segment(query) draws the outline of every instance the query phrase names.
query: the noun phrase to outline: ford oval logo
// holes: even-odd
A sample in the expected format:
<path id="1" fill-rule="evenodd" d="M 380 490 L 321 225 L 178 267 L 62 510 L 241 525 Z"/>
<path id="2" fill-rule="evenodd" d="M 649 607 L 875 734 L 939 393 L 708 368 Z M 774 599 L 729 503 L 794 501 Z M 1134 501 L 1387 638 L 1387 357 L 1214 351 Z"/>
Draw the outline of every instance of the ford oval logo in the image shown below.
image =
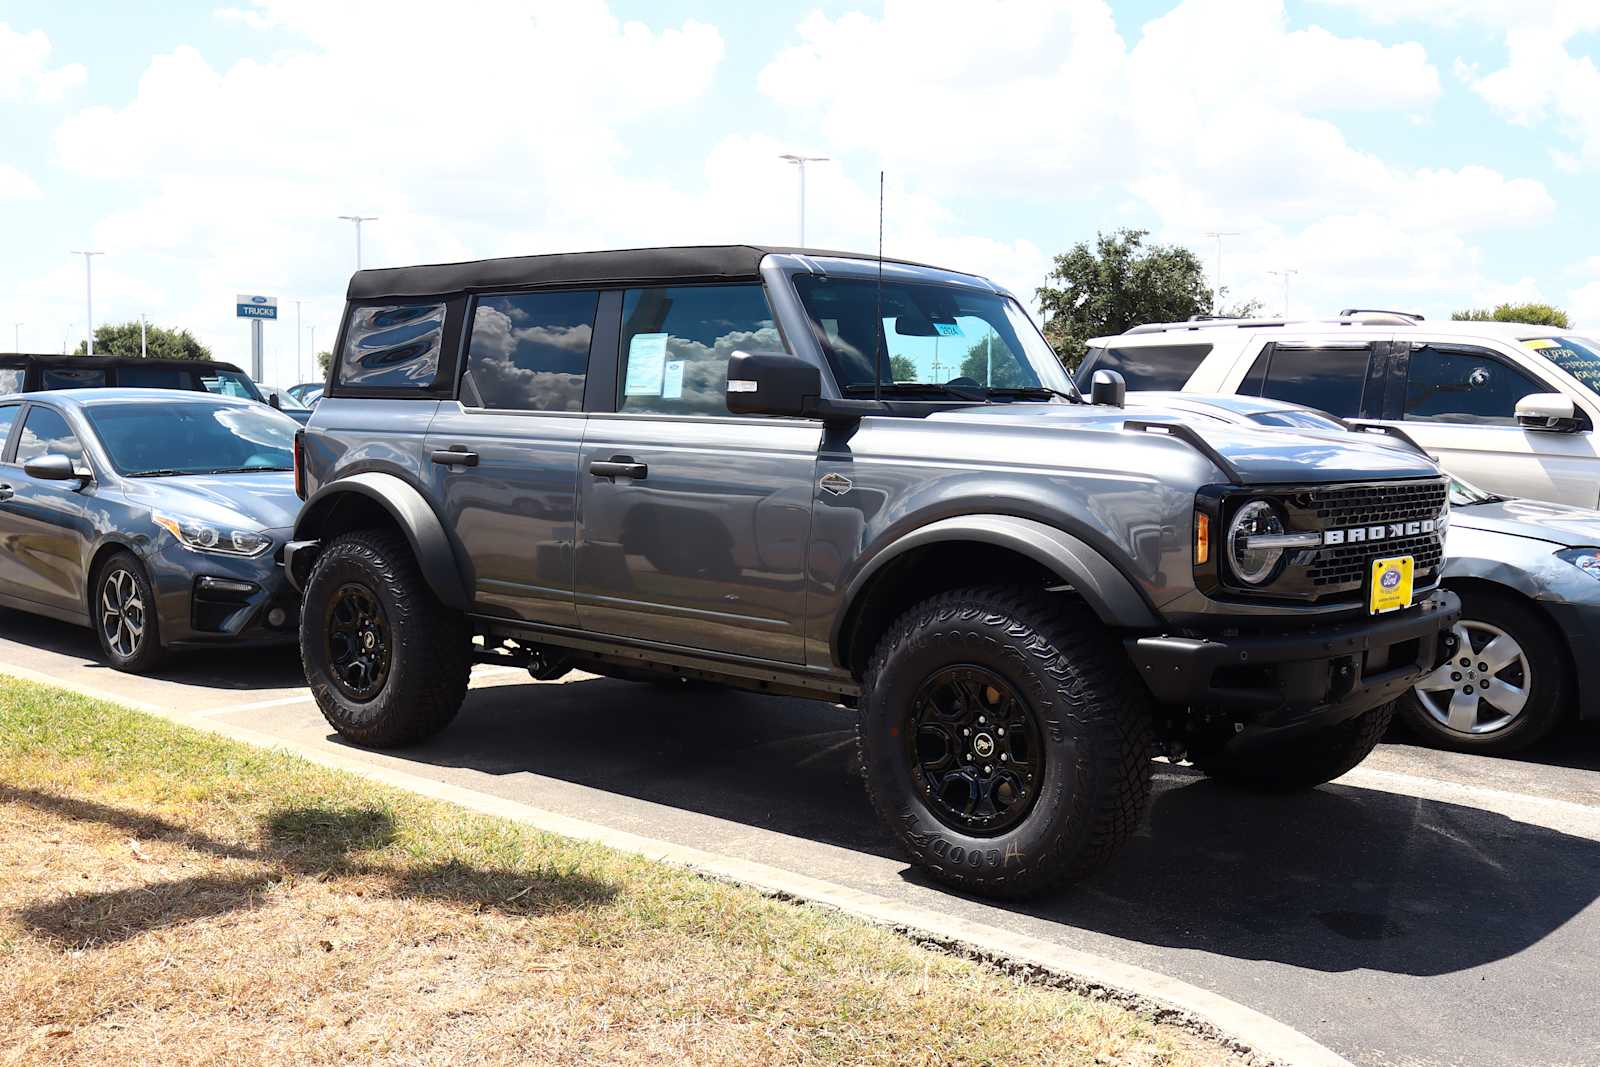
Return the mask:
<path id="1" fill-rule="evenodd" d="M 267 303 L 268 298 L 258 295 L 250 298 L 253 303 L 259 304 L 263 304 Z"/>
<path id="2" fill-rule="evenodd" d="M 1382 587 L 1390 590 L 1394 589 L 1400 584 L 1401 575 L 1398 569 L 1390 569 L 1385 571 L 1380 580 Z"/>

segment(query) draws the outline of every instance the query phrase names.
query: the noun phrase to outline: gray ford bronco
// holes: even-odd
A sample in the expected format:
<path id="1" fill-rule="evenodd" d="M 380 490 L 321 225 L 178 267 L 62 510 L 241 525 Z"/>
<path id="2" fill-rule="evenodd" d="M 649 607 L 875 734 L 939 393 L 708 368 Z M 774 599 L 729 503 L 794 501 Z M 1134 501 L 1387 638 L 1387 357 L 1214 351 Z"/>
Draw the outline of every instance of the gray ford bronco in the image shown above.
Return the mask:
<path id="1" fill-rule="evenodd" d="M 691 679 L 854 706 L 868 796 L 912 859 L 945 883 L 982 894 L 1029 894 L 1092 870 L 1136 831 L 1149 793 L 1152 755 L 1191 760 L 1209 775 L 1267 791 L 1308 787 L 1341 775 L 1368 755 L 1389 722 L 1393 700 L 1443 659 L 1458 602 L 1439 586 L 1448 485 L 1426 456 L 1379 442 L 1184 420 L 1188 412 L 1125 408 L 1113 374 L 1084 399 L 1014 297 L 983 278 L 915 264 L 831 252 L 724 245 L 553 255 L 357 272 L 325 395 L 296 444 L 297 487 L 306 501 L 284 564 L 305 598 L 300 637 L 307 679 L 328 722 L 352 742 L 381 747 L 412 745 L 447 726 L 463 701 L 472 662 L 514 663 L 547 680 L 575 669 L 639 680 Z"/>

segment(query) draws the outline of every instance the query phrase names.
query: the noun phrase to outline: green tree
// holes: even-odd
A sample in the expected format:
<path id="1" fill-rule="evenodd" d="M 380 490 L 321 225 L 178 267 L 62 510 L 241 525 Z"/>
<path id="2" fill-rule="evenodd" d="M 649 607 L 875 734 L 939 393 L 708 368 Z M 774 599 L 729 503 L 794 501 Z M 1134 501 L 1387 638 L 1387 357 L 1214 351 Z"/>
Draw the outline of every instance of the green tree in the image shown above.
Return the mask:
<path id="1" fill-rule="evenodd" d="M 961 364 L 961 375 L 986 386 L 997 388 L 1014 388 L 1032 384 L 1023 373 L 1017 359 L 1013 357 L 1002 342 L 999 351 L 999 359 L 993 359 L 990 346 L 995 338 L 991 336 L 972 344 Z"/>
<path id="2" fill-rule="evenodd" d="M 1457 321 L 1496 321 L 1543 325 L 1564 329 L 1571 328 L 1570 318 L 1564 310 L 1549 304 L 1539 303 L 1511 304 L 1503 303 L 1492 309 L 1466 309 L 1453 312 L 1451 318 Z"/>
<path id="3" fill-rule="evenodd" d="M 1122 332 L 1143 322 L 1178 321 L 1213 313 L 1217 295 L 1205 284 L 1203 264 L 1195 252 L 1177 245 L 1145 245 L 1149 231 L 1125 228 L 1109 235 L 1098 233 L 1094 246 L 1082 241 L 1069 251 L 1056 256 L 1050 280 L 1059 284 L 1038 289 L 1046 320 L 1046 336 L 1069 369 L 1081 360 L 1089 337 Z M 1248 302 L 1232 310 L 1259 310 L 1259 303 Z"/>
<path id="4" fill-rule="evenodd" d="M 918 376 L 917 369 L 914 362 L 907 356 L 899 355 L 891 357 L 891 380 L 898 382 L 907 381 L 916 381 Z"/>
<path id="5" fill-rule="evenodd" d="M 332 361 L 332 352 L 326 350 L 317 353 L 316 357 L 319 370 L 323 379 L 326 380 Z"/>
<path id="6" fill-rule="evenodd" d="M 212 358 L 211 350 L 196 339 L 187 329 L 174 330 L 148 324 L 145 333 L 145 344 L 149 358 L 198 360 L 208 360 Z M 141 356 L 141 330 L 139 321 L 102 325 L 95 328 L 95 355 L 137 358 Z M 80 341 L 75 355 L 87 354 L 87 343 Z"/>

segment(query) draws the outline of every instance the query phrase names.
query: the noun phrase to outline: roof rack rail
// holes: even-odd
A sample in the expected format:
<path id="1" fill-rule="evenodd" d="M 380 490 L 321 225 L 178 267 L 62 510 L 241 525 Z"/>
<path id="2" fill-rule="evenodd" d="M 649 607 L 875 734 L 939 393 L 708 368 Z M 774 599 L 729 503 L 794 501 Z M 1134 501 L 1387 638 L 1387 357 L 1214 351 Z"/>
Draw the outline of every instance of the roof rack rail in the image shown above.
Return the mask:
<path id="1" fill-rule="evenodd" d="M 1361 308 L 1347 308 L 1340 311 L 1338 318 L 1350 318 L 1359 316 L 1376 315 L 1395 316 L 1415 321 L 1425 321 L 1425 316 L 1420 313 L 1401 311 L 1389 309 Z"/>

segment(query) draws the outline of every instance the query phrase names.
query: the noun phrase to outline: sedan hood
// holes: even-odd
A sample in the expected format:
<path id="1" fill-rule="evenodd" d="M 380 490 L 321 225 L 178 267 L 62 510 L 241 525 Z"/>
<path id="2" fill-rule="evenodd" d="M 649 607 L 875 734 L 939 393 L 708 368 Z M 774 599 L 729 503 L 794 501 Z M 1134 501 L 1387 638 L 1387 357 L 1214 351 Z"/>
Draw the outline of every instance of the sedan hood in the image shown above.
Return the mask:
<path id="1" fill-rule="evenodd" d="M 127 496 L 156 510 L 212 524 L 278 530 L 292 527 L 302 504 L 294 489 L 292 472 L 266 471 L 251 473 L 140 478 L 125 480 L 123 484 Z"/>
<path id="2" fill-rule="evenodd" d="M 1537 539 L 1565 547 L 1586 546 L 1600 546 L 1600 511 L 1572 506 L 1525 499 L 1509 499 L 1452 508 L 1451 519 L 1452 528 L 1475 529 Z"/>
<path id="3" fill-rule="evenodd" d="M 1379 438 L 1353 434 L 1306 433 L 1284 428 L 1258 428 L 1196 417 L 1192 411 L 1172 410 L 1157 404 L 1125 409 L 1106 406 L 1056 403 L 1010 403 L 961 408 L 928 416 L 932 422 L 966 422 L 1013 425 L 1024 421 L 1046 432 L 1053 430 L 1102 430 L 1108 432 L 1151 432 L 1127 429 L 1126 423 L 1177 424 L 1188 427 L 1235 468 L 1242 484 L 1326 483 L 1387 478 L 1438 477 L 1438 467 L 1422 455 Z"/>

